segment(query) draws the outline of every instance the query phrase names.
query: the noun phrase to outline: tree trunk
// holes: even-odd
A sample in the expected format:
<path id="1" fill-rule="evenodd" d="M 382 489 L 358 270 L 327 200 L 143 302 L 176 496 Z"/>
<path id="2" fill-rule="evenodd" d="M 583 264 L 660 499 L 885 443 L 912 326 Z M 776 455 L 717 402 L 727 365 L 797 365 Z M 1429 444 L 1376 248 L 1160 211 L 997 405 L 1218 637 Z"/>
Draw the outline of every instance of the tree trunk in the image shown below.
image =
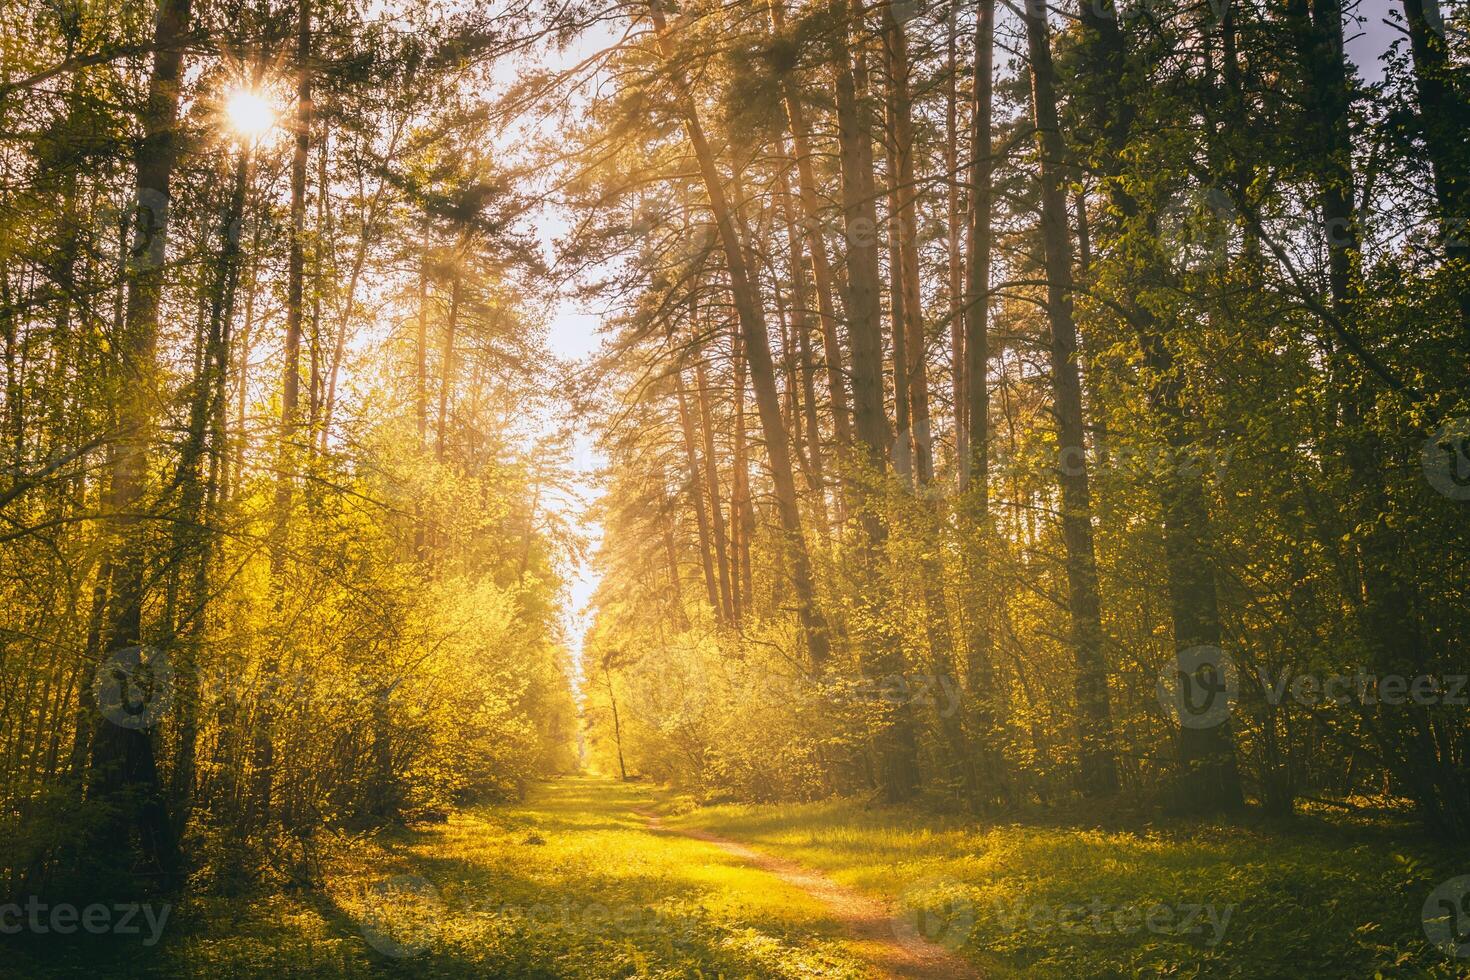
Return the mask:
<path id="1" fill-rule="evenodd" d="M 1080 786 L 1088 795 L 1109 795 L 1117 790 L 1116 762 L 1103 642 L 1086 457 L 1076 330 L 1072 310 L 1072 259 L 1063 186 L 1065 152 L 1059 128 L 1049 33 L 1043 4 L 1030 1 L 1025 12 L 1041 190 L 1041 230 L 1045 259 L 1054 405 L 1058 428 L 1059 464 L 1071 639 L 1077 662 L 1076 689 L 1079 712 Z"/>
<path id="2" fill-rule="evenodd" d="M 750 495 L 745 413 L 746 366 L 739 334 L 732 337 L 732 392 L 734 427 L 731 514 L 733 552 L 732 557 L 732 586 L 736 621 L 751 608 L 753 586 L 750 545 L 755 523 Z"/>
<path id="3" fill-rule="evenodd" d="M 779 168 L 776 176 L 777 202 L 780 206 L 786 228 L 789 263 L 788 270 L 792 286 L 791 330 L 797 349 L 797 367 L 806 434 L 805 475 L 816 499 L 824 539 L 830 532 L 826 495 L 821 432 L 817 408 L 810 336 L 810 317 L 812 309 L 807 288 L 805 256 L 784 165 L 787 158 L 783 141 L 778 141 Z"/>
<path id="4" fill-rule="evenodd" d="M 134 534 L 143 518 L 136 513 L 144 498 L 148 477 L 150 440 L 159 403 L 157 340 L 167 246 L 171 178 L 176 159 L 183 45 L 191 17 L 190 0 L 160 0 L 154 29 L 154 57 L 143 121 L 144 134 L 135 151 L 137 209 L 133 217 L 124 330 L 119 340 L 118 426 L 121 434 L 113 464 L 108 504 L 120 558 L 112 567 L 112 585 L 103 646 L 105 660 L 144 642 L 142 613 L 145 596 L 147 545 Z M 103 860 L 125 864 L 130 831 L 136 828 L 145 860 L 170 876 L 178 869 L 177 839 L 164 803 L 150 727 L 123 727 L 99 712 L 95 715 L 89 769 L 89 798 L 102 804 L 109 813 L 97 852 Z"/>
<path id="5" fill-rule="evenodd" d="M 963 374 L 964 410 L 965 452 L 958 460 L 963 517 L 970 544 L 966 551 L 970 603 L 966 640 L 966 678 L 969 694 L 970 722 L 980 793 L 993 800 L 1006 798 L 1005 775 L 998 745 L 1001 734 L 994 682 L 991 597 L 993 589 L 987 579 L 988 561 L 993 543 L 988 491 L 989 411 L 989 307 L 992 236 L 991 213 L 994 196 L 992 146 L 995 0 L 980 0 L 975 39 L 975 81 L 969 183 L 969 239 L 965 265 L 963 364 L 954 369 Z"/>
<path id="6" fill-rule="evenodd" d="M 878 581 L 887 535 L 880 510 L 892 436 L 884 404 L 883 350 L 879 312 L 879 269 L 871 127 L 866 105 L 862 102 L 858 82 L 862 52 L 850 48 L 851 14 L 846 0 L 841 0 L 833 38 L 832 55 L 837 75 L 837 107 L 843 210 L 847 241 L 849 339 L 852 347 L 852 379 L 855 430 L 865 454 L 865 484 L 874 480 L 863 502 L 861 519 L 866 541 L 859 593 L 872 627 L 863 644 L 863 668 L 870 678 L 886 684 L 904 673 L 905 665 L 899 637 L 891 627 L 893 618 L 884 608 L 884 586 Z M 880 789 L 887 800 L 895 802 L 910 798 L 918 789 L 917 735 L 911 704 L 895 704 L 890 721 L 876 738 Z"/>
<path id="7" fill-rule="evenodd" d="M 447 419 L 450 397 L 454 381 L 454 351 L 462 302 L 463 278 L 460 272 L 456 269 L 451 287 L 450 303 L 441 353 L 441 376 L 438 397 L 435 451 L 437 461 L 443 463 L 445 458 Z"/>
<path id="8" fill-rule="evenodd" d="M 815 587 L 803 532 L 787 434 L 781 423 L 781 412 L 763 309 L 750 276 L 724 185 L 685 81 L 677 78 L 679 100 L 686 131 L 697 160 L 725 256 L 732 297 L 738 315 L 773 480 L 779 521 L 786 541 L 797 614 L 813 665 L 820 667 L 829 658 L 830 646 L 827 621 L 816 605 Z M 664 18 L 658 0 L 650 0 L 650 12 L 664 58 L 671 61 Z"/>
<path id="9" fill-rule="evenodd" d="M 297 115 L 294 123 L 295 141 L 291 170 L 291 238 L 288 256 L 284 356 L 280 428 L 275 497 L 275 522 L 270 571 L 276 611 L 280 615 L 284 601 L 285 550 L 299 455 L 296 444 L 299 421 L 300 352 L 304 295 L 305 204 L 306 178 L 312 120 L 311 15 L 310 0 L 298 0 L 297 51 Z M 254 727 L 252 762 L 254 777 L 251 796 L 250 819 L 261 827 L 270 817 L 275 764 L 273 734 L 274 700 L 280 665 L 277 657 L 269 657 L 263 666 L 263 694 Z M 285 636 L 279 638 L 278 652 L 287 649 Z"/>
<path id="10" fill-rule="evenodd" d="M 718 577 L 720 604 L 716 607 L 722 621 L 731 622 L 737 618 L 734 571 L 730 551 L 732 535 L 728 535 L 722 495 L 720 491 L 719 467 L 716 449 L 712 404 L 708 376 L 701 354 L 695 362 L 696 400 L 699 411 L 699 419 L 711 519 L 711 526 Z"/>
<path id="11" fill-rule="evenodd" d="M 901 310 L 904 342 L 903 361 L 904 387 L 908 397 L 908 441 L 912 446 L 913 473 L 919 485 L 933 481 L 933 466 L 927 376 L 927 347 L 919 277 L 917 187 L 914 162 L 912 112 L 909 85 L 910 66 L 906 33 L 890 4 L 883 15 L 885 50 L 887 56 L 891 153 L 890 181 L 894 206 L 894 226 L 897 233 L 897 273 L 893 304 L 896 311 Z M 895 346 L 896 369 L 900 359 Z"/>
<path id="12" fill-rule="evenodd" d="M 1163 514 L 1163 534 L 1171 619 L 1179 684 L 1211 685 L 1217 679 L 1207 675 L 1219 669 L 1222 635 L 1212 554 L 1210 516 L 1201 474 L 1181 465 L 1194 448 L 1189 415 L 1184 403 L 1184 381 L 1155 312 L 1132 297 L 1147 284 L 1169 280 L 1163 257 L 1154 252 L 1143 268 L 1133 270 L 1139 282 L 1125 299 L 1128 319 L 1138 334 L 1141 355 L 1150 377 L 1146 394 L 1147 405 L 1170 449 L 1170 463 L 1155 479 Z M 1093 92 L 1111 95 L 1095 102 L 1099 129 L 1106 135 L 1108 192 L 1113 208 L 1127 222 L 1143 218 L 1141 206 L 1119 179 L 1133 116 L 1127 86 L 1125 41 L 1112 9 L 1089 8 L 1083 15 L 1084 61 Z M 1223 717 L 1217 725 L 1182 724 L 1179 730 L 1180 781 L 1176 792 L 1179 807 L 1199 811 L 1232 810 L 1243 803 L 1230 720 Z"/>
<path id="13" fill-rule="evenodd" d="M 965 263 L 961 243 L 962 214 L 959 167 L 958 18 L 956 8 L 951 8 L 947 16 L 946 79 L 946 119 L 944 153 L 943 157 L 946 177 L 947 227 L 946 235 L 951 363 L 951 388 L 957 481 L 962 490 L 964 469 L 969 455 L 968 440 L 964 312 L 965 308 Z M 976 72 L 981 67 L 977 57 Z"/>
<path id="14" fill-rule="evenodd" d="M 718 619 L 725 620 L 725 607 L 722 595 L 716 582 L 709 519 L 706 510 L 694 433 L 681 367 L 675 371 L 677 399 L 688 473 L 690 502 L 695 514 L 699 540 L 699 549 L 709 605 Z"/>
<path id="15" fill-rule="evenodd" d="M 1428 672 L 1427 641 L 1415 612 L 1422 607 L 1415 583 L 1397 567 L 1398 557 L 1408 552 L 1398 527 L 1384 519 L 1391 511 L 1382 461 L 1390 456 L 1369 416 L 1375 395 L 1370 377 L 1349 378 L 1342 353 L 1344 394 L 1336 446 L 1356 496 L 1349 504 L 1353 523 L 1352 544 L 1361 577 L 1360 588 L 1352 597 L 1378 673 L 1417 676 Z M 1330 308 L 1340 322 L 1352 323 L 1358 313 L 1361 255 L 1351 158 L 1349 75 L 1344 53 L 1341 5 L 1335 0 L 1294 0 L 1287 13 L 1296 29 L 1316 126 L 1311 135 L 1320 175 L 1318 201 L 1327 235 Z M 1415 801 L 1427 828 L 1443 837 L 1462 840 L 1470 834 L 1469 789 L 1449 741 L 1441 737 L 1424 706 L 1408 703 L 1390 711 L 1379 710 L 1367 726 L 1392 774 Z"/>
<path id="16" fill-rule="evenodd" d="M 1470 273 L 1470 106 L 1464 94 L 1466 82 L 1462 69 L 1451 62 L 1438 0 L 1404 0 L 1419 110 L 1420 131 L 1429 160 L 1446 257 L 1459 266 L 1456 293 L 1465 337 L 1470 340 L 1470 286 L 1465 282 Z"/>
<path id="17" fill-rule="evenodd" d="M 851 412 L 843 372 L 842 352 L 835 301 L 834 277 L 822 232 L 823 219 L 812 160 L 809 129 L 801 101 L 801 91 L 793 79 L 784 80 L 784 98 L 797 168 L 799 196 L 807 233 L 814 280 L 817 292 L 819 318 L 825 353 L 826 374 L 833 421 L 833 431 L 840 451 L 845 452 L 852 442 Z M 773 25 L 777 32 L 784 27 L 783 5 L 781 0 L 772 0 L 770 8 Z"/>

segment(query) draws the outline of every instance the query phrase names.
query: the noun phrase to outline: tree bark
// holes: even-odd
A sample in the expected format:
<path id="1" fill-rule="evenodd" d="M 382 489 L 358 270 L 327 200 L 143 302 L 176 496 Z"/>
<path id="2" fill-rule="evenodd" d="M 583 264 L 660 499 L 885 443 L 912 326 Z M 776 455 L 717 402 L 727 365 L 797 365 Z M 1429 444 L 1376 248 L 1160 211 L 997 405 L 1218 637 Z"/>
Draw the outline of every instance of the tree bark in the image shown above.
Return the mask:
<path id="1" fill-rule="evenodd" d="M 1464 94 L 1467 82 L 1462 69 L 1454 65 L 1449 56 L 1442 13 L 1437 0 L 1404 0 L 1419 111 L 1420 131 L 1429 160 L 1443 243 L 1447 259 L 1459 266 L 1455 290 L 1465 337 L 1470 340 L 1470 220 L 1470 107 Z"/>
<path id="2" fill-rule="evenodd" d="M 801 91 L 792 78 L 783 80 L 784 99 L 797 169 L 799 197 L 806 227 L 814 281 L 817 293 L 819 318 L 824 348 L 828 391 L 833 417 L 833 431 L 839 450 L 844 452 L 852 443 L 851 409 L 847 393 L 835 301 L 834 277 L 822 232 L 823 217 L 812 160 L 812 151 L 809 128 L 801 101 Z M 782 0 L 771 0 L 770 9 L 774 28 L 779 32 L 784 25 Z"/>
<path id="3" fill-rule="evenodd" d="M 1117 791 L 1115 751 L 1104 652 L 1086 456 L 1076 330 L 1072 310 L 1072 259 L 1063 186 L 1065 152 L 1059 127 L 1054 72 L 1044 5 L 1038 0 L 1028 0 L 1025 17 L 1032 81 L 1032 96 L 1041 185 L 1041 230 L 1045 259 L 1054 405 L 1058 429 L 1063 540 L 1065 549 L 1071 641 L 1077 661 L 1076 690 L 1079 714 L 1080 786 L 1088 795 L 1109 795 Z"/>
<path id="4" fill-rule="evenodd" d="M 868 608 L 865 617 L 873 625 L 863 643 L 863 671 L 882 684 L 903 674 L 905 665 L 899 637 L 892 628 L 893 617 L 884 610 L 884 587 L 879 578 L 888 534 L 880 510 L 892 436 L 884 404 L 883 349 L 879 311 L 879 269 L 871 122 L 858 83 L 862 54 L 850 47 L 853 16 L 846 0 L 839 0 L 831 51 L 837 78 L 837 115 L 844 222 L 847 238 L 849 340 L 851 344 L 854 422 L 867 470 L 863 482 L 871 484 L 862 504 L 861 520 L 865 537 L 860 599 Z M 918 790 L 917 732 L 911 704 L 899 703 L 875 741 L 881 791 L 891 803 L 908 799 Z"/>
<path id="5" fill-rule="evenodd" d="M 718 575 L 720 603 L 717 609 L 723 622 L 733 622 L 737 617 L 735 582 L 730 551 L 731 537 L 727 532 L 723 498 L 720 491 L 719 467 L 716 452 L 714 424 L 708 376 L 701 353 L 695 362 L 696 400 L 698 405 L 700 428 L 711 519 L 711 527 Z"/>
<path id="6" fill-rule="evenodd" d="M 120 401 L 116 408 L 120 438 L 113 464 L 108 506 L 121 559 L 114 563 L 103 650 L 105 660 L 144 642 L 142 614 L 146 588 L 146 543 L 134 534 L 142 518 L 136 511 L 143 501 L 148 478 L 150 440 L 159 401 L 157 341 L 167 247 L 171 180 L 176 159 L 183 52 L 181 40 L 189 31 L 191 0 L 160 0 L 154 30 L 155 51 L 143 121 L 144 134 L 135 151 L 137 209 L 133 220 L 124 329 L 119 340 Z M 99 850 L 103 860 L 125 862 L 130 830 L 137 830 L 145 860 L 169 876 L 179 869 L 177 838 L 163 800 L 151 730 L 117 725 L 99 713 L 95 714 L 88 777 L 89 796 L 109 810 Z"/>
<path id="7" fill-rule="evenodd" d="M 445 460 L 446 444 L 447 416 L 451 392 L 454 381 L 454 352 L 463 295 L 463 276 L 456 268 L 451 286 L 450 303 L 441 352 L 441 376 L 438 397 L 435 451 L 437 461 L 441 463 Z"/>
<path id="8" fill-rule="evenodd" d="M 1170 462 L 1154 481 L 1163 511 L 1163 534 L 1171 619 L 1180 683 L 1207 684 L 1215 680 L 1198 674 L 1216 669 L 1219 659 L 1213 652 L 1202 656 L 1196 651 L 1220 649 L 1222 634 L 1212 554 L 1210 516 L 1202 475 L 1182 465 L 1194 448 L 1189 413 L 1184 404 L 1184 381 L 1156 313 L 1133 298 L 1137 291 L 1170 278 L 1164 258 L 1155 251 L 1133 273 L 1139 280 L 1124 299 L 1128 319 L 1137 333 L 1142 360 L 1149 370 L 1145 400 L 1170 450 Z M 1089 90 L 1101 97 L 1092 102 L 1107 151 L 1107 191 L 1114 210 L 1126 221 L 1142 221 L 1143 207 L 1119 180 L 1134 114 L 1127 87 L 1125 41 L 1112 8 L 1091 6 L 1083 12 L 1083 65 L 1092 83 Z M 1243 803 L 1231 725 L 1228 718 L 1213 726 L 1180 725 L 1179 734 L 1180 778 L 1176 802 L 1181 808 L 1202 811 L 1233 810 Z"/>
<path id="9" fill-rule="evenodd" d="M 773 481 L 779 520 L 786 542 L 797 613 L 812 664 L 819 667 L 829 658 L 830 644 L 827 622 L 816 604 L 815 587 L 803 532 L 787 434 L 781 421 L 781 412 L 764 313 L 748 269 L 724 185 L 685 80 L 680 76 L 676 82 L 685 128 L 699 167 L 725 256 L 732 297 L 738 316 Z M 650 13 L 662 56 L 671 61 L 665 20 L 658 0 L 650 0 Z"/>
<path id="10" fill-rule="evenodd" d="M 725 606 L 716 579 L 712 556 L 711 535 L 705 504 L 694 433 L 681 368 L 675 371 L 677 399 L 688 473 L 690 501 L 695 514 L 707 597 L 711 609 L 721 621 L 725 618 Z"/>

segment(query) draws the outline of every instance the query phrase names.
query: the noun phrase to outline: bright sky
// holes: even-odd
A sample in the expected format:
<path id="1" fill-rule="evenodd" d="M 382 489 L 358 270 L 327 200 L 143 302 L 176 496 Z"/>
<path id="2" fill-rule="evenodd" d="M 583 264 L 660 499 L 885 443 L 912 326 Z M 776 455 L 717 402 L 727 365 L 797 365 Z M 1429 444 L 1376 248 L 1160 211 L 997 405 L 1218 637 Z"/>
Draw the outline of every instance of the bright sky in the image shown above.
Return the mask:
<path id="1" fill-rule="evenodd" d="M 547 428 L 563 428 L 571 433 L 573 453 L 571 481 L 576 499 L 556 499 L 548 505 L 564 512 L 569 522 L 589 538 L 589 558 L 600 542 L 601 527 L 588 519 L 583 507 L 597 497 L 596 475 L 605 462 L 595 450 L 591 429 L 564 406 L 556 417 L 547 420 Z M 564 296 L 553 308 L 548 326 L 548 344 L 552 353 L 574 367 L 587 364 L 602 342 L 598 333 L 603 317 L 600 310 L 583 308 Z M 589 560 L 582 560 L 568 570 L 567 602 L 562 613 L 568 644 L 574 663 L 579 672 L 583 636 L 590 625 L 587 609 L 598 582 Z M 603 27 L 589 32 L 565 50 L 544 52 L 539 65 L 554 70 L 570 69 L 616 40 L 613 32 Z M 537 232 L 548 262 L 554 262 L 554 242 L 569 230 L 565 220 L 553 207 L 537 216 Z M 513 131 L 504 136 L 512 142 L 524 134 Z M 506 66 L 513 75 L 514 66 Z"/>
<path id="2" fill-rule="evenodd" d="M 601 343 L 596 334 L 601 318 L 594 313 L 583 311 L 563 299 L 549 326 L 549 345 L 557 356 L 565 360 L 585 362 Z M 568 602 L 563 612 L 568 643 L 574 662 L 579 668 L 583 636 L 590 624 L 587 614 L 589 602 L 597 584 L 597 578 L 589 562 L 584 559 L 570 570 L 568 585 Z M 571 427 L 573 442 L 574 487 L 583 502 L 590 502 L 596 494 L 595 476 L 604 461 L 594 448 L 590 429 L 568 414 L 559 421 Z M 601 527 L 587 520 L 585 514 L 569 514 L 590 538 L 594 549 L 600 541 Z M 560 506 L 575 506 L 563 501 Z"/>

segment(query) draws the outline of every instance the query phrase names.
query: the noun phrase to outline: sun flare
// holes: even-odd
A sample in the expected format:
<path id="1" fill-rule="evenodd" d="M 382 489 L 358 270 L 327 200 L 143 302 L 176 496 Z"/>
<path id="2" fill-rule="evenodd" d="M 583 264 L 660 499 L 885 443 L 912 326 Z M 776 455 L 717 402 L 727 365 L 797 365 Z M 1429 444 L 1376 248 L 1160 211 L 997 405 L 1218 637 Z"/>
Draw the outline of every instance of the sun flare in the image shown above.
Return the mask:
<path id="1" fill-rule="evenodd" d="M 231 93 L 226 102 L 226 113 L 231 129 L 239 136 L 248 140 L 260 139 L 276 122 L 277 114 L 271 103 L 259 92 L 249 89 L 241 88 Z"/>

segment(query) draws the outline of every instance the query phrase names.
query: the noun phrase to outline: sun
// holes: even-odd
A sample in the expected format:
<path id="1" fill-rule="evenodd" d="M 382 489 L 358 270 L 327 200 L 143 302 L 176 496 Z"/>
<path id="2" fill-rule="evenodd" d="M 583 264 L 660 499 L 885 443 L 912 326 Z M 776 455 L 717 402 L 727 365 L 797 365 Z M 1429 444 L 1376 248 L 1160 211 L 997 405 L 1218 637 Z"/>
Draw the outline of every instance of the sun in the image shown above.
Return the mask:
<path id="1" fill-rule="evenodd" d="M 226 113 L 231 129 L 242 139 L 253 141 L 265 134 L 276 123 L 277 113 L 271 103 L 260 92 L 246 88 L 240 88 L 232 92 L 228 97 L 225 105 Z"/>

